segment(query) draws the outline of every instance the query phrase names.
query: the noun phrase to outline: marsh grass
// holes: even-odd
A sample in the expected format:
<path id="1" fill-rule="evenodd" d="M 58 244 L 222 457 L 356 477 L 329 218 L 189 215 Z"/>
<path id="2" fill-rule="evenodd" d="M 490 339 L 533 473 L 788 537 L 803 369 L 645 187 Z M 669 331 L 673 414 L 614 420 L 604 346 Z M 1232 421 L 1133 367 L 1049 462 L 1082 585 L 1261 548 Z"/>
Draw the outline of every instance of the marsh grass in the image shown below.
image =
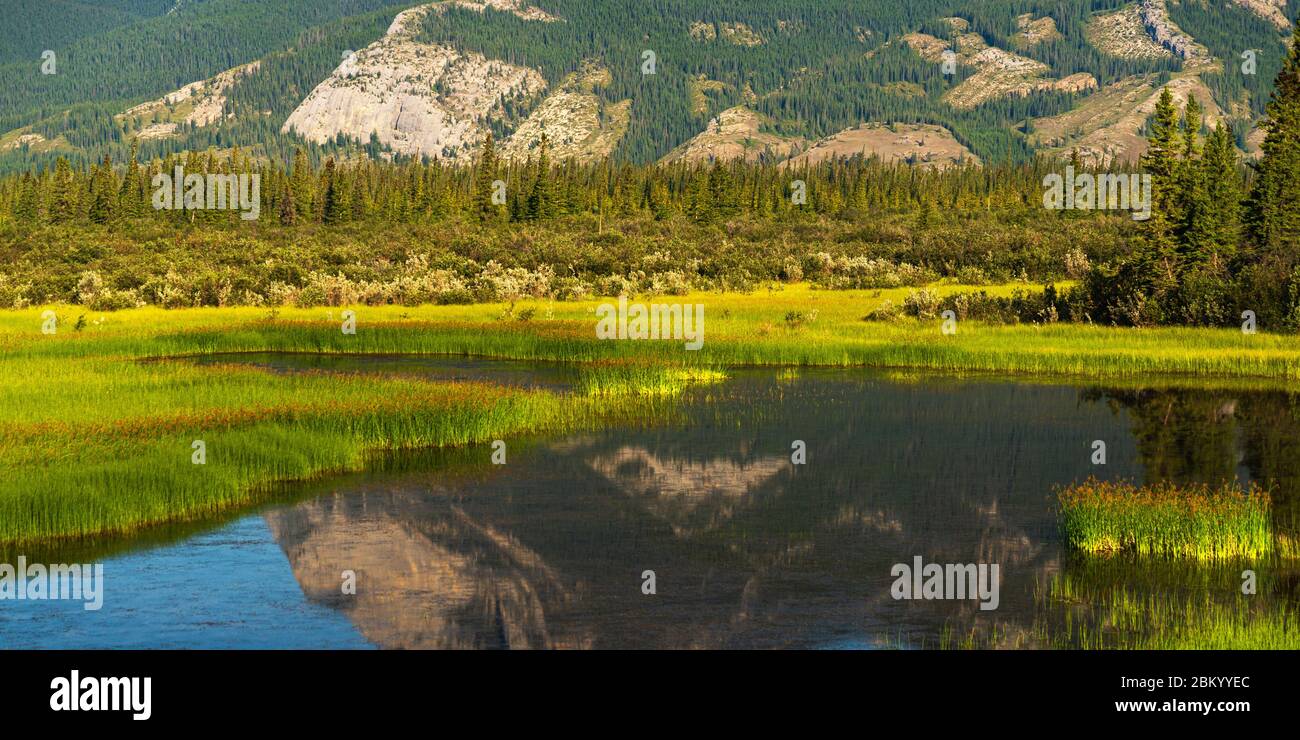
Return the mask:
<path id="1" fill-rule="evenodd" d="M 1126 482 L 1104 482 L 1090 479 L 1061 489 L 1058 493 L 1061 529 L 1067 546 L 1091 553 L 1131 552 L 1140 555 L 1168 556 L 1207 560 L 1231 558 L 1257 558 L 1273 552 L 1270 494 L 1253 483 L 1245 490 L 1235 483 L 1226 483 L 1216 488 L 1203 484 L 1180 485 L 1166 482 L 1140 487 Z"/>
<path id="2" fill-rule="evenodd" d="M 1140 592 L 1125 585 L 1094 586 L 1085 579 L 1072 578 L 1068 572 L 1054 577 L 1047 586 L 1038 632 L 1051 646 L 1060 648 L 1165 650 L 1182 649 L 1295 649 L 1300 647 L 1300 613 L 1286 598 L 1276 598 L 1264 591 L 1258 596 L 1235 595 L 1222 600 L 1212 598 L 1210 590 L 1197 590 L 1186 595 L 1166 590 Z"/>
<path id="3" fill-rule="evenodd" d="M 24 346 L 0 359 L 5 384 L 0 390 L 0 410 L 7 422 L 0 430 L 0 456 L 7 472 L 0 482 L 0 542 L 17 543 L 128 533 L 159 524 L 201 520 L 274 497 L 281 484 L 361 468 L 372 451 L 465 445 L 541 433 L 558 433 L 639 418 L 668 416 L 673 395 L 702 375 L 646 363 L 634 370 L 596 362 L 578 371 L 584 388 L 619 391 L 618 404 L 607 401 L 612 392 L 568 394 L 501 387 L 489 383 L 432 381 L 408 376 L 313 371 L 284 373 L 237 363 L 139 362 L 141 356 L 155 356 L 158 341 L 177 343 L 140 330 L 122 335 L 85 335 Z M 208 453 L 205 465 L 191 462 L 191 443 L 203 439 Z M 164 321 L 155 331 L 173 328 Z"/>
<path id="4" fill-rule="evenodd" d="M 1250 595 L 1240 594 L 1240 568 L 1223 563 L 1134 560 L 1135 555 L 1103 560 L 1078 556 L 1065 559 L 1062 570 L 1035 582 L 1032 617 L 1026 622 L 948 622 L 930 639 L 901 633 L 883 637 L 881 645 L 896 648 L 932 647 L 944 650 L 1002 649 L 1111 650 L 1251 650 L 1300 648 L 1300 614 L 1285 582 L 1287 569 L 1275 562 L 1258 565 L 1258 592 Z"/>
<path id="5" fill-rule="evenodd" d="M 515 311 L 530 320 L 498 321 L 505 304 L 457 306 L 357 306 L 357 334 L 341 333 L 342 308 L 221 308 L 100 312 L 77 306 L 47 306 L 0 313 L 0 460 L 0 543 L 87 536 L 206 517 L 266 498 L 278 481 L 300 480 L 361 466 L 369 450 L 466 445 L 520 434 L 556 432 L 669 414 L 685 387 L 714 383 L 736 366 L 866 366 L 923 372 L 1002 373 L 1024 378 L 1045 374 L 1134 381 L 1164 372 L 1209 382 L 1223 378 L 1284 385 L 1300 377 L 1300 350 L 1286 337 L 1219 330 L 1126 330 L 1074 325 L 1009 326 L 962 323 L 956 336 L 944 336 L 937 323 L 909 319 L 879 324 L 861 320 L 885 299 L 900 303 L 908 290 L 822 291 L 797 284 L 764 294 L 696 293 L 672 299 L 706 305 L 705 346 L 687 352 L 680 341 L 601 341 L 594 336 L 598 301 L 564 303 L 522 302 Z M 278 373 L 237 363 L 146 362 L 142 360 L 247 352 L 465 355 L 574 363 L 579 377 L 574 394 L 407 377 L 317 372 Z M 208 464 L 191 465 L 189 444 L 199 438 L 208 444 Z M 40 333 L 45 308 L 60 317 L 56 335 Z M 982 287 L 997 295 L 1026 287 L 1018 284 Z M 817 320 L 795 323 L 783 320 L 792 310 Z M 964 286 L 938 285 L 935 293 L 959 292 Z"/>

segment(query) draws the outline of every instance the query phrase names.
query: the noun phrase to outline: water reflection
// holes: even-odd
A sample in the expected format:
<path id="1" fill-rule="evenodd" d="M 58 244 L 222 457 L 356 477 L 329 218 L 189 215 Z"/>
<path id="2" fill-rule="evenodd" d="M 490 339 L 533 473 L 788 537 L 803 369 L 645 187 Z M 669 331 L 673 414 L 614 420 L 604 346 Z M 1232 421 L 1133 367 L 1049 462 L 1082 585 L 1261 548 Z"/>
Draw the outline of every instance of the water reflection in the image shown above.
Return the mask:
<path id="1" fill-rule="evenodd" d="M 1125 420 L 1067 388 L 1002 384 L 899 384 L 840 376 L 813 376 L 780 385 L 761 375 L 700 393 L 685 429 L 612 431 L 543 443 L 511 454 L 507 467 L 480 466 L 451 454 L 400 470 L 333 481 L 327 494 L 266 516 L 307 595 L 346 612 L 366 638 L 384 647 L 771 647 L 868 646 L 888 635 L 938 634 L 953 622 L 1031 623 L 1035 584 L 1060 569 L 1050 497 L 1051 484 L 1090 474 L 1088 441 L 1103 435 L 1118 441 L 1112 474 L 1137 473 L 1136 450 L 1124 450 Z M 980 613 L 975 602 L 899 602 L 889 597 L 890 567 L 920 554 L 929 562 L 994 562 L 1002 567 L 1001 606 L 996 614 Z M 789 458 L 793 438 L 807 443 L 808 463 L 796 467 Z M 340 594 L 341 572 L 358 572 L 358 594 Z M 646 596 L 640 589 L 643 570 L 655 570 L 658 593 Z M 458 468 L 471 473 L 450 477 L 435 472 Z"/>
<path id="2" fill-rule="evenodd" d="M 305 485 L 286 503 L 221 528 L 266 532 L 289 566 L 284 586 L 299 589 L 311 606 L 346 619 L 356 635 L 341 635 L 298 605 L 291 620 L 241 591 L 242 624 L 283 624 L 310 645 L 366 643 L 389 648 L 641 648 L 937 646 L 948 635 L 982 634 L 991 646 L 1054 647 L 1043 627 L 1045 594 L 1080 620 L 1089 606 L 1079 595 L 1128 590 L 1137 600 L 1168 599 L 1185 611 L 1190 599 L 1234 597 L 1244 566 L 1261 571 L 1260 604 L 1296 604 L 1299 576 L 1291 563 L 1204 564 L 1083 559 L 1062 552 L 1056 528 L 1053 487 L 1088 477 L 1218 481 L 1227 476 L 1273 482 L 1278 527 L 1294 533 L 1300 476 L 1300 417 L 1293 394 L 1240 390 L 1103 390 L 983 380 L 897 380 L 859 371 L 804 372 L 795 378 L 748 371 L 723 384 L 696 389 L 682 402 L 684 421 L 671 427 L 615 428 L 557 438 L 510 441 L 509 465 L 490 465 L 490 448 L 416 451 L 380 457 L 369 471 Z M 123 636 L 111 644 L 150 645 L 176 616 L 159 596 L 156 607 L 115 611 L 110 597 L 93 631 L 75 614 L 26 603 L 17 622 L 0 613 L 0 645 L 19 623 L 28 634 L 56 635 L 39 646 L 92 646 L 106 624 Z M 896 601 L 890 595 L 891 567 L 918 556 L 928 563 L 998 563 L 1002 578 L 997 611 L 979 611 L 977 601 Z M 125 565 L 110 589 L 162 593 L 209 578 L 203 568 L 167 570 L 129 567 L 162 553 L 177 561 L 201 539 L 226 574 L 239 574 L 262 543 L 200 534 L 114 557 Z M 227 636 L 195 629 L 169 639 L 212 648 L 231 644 Z M 462 362 L 450 372 L 472 377 L 518 373 L 520 368 Z M 229 594 L 216 588 L 190 610 L 230 613 Z M 1091 464 L 1092 441 L 1107 441 L 1107 465 Z M 657 594 L 642 594 L 642 573 L 654 570 Z M 791 463 L 793 441 L 806 444 L 807 463 Z M 349 360 L 334 359 L 329 370 L 355 371 Z M 356 594 L 343 593 L 348 571 L 356 576 Z M 417 372 L 420 364 L 401 360 L 402 372 Z"/>

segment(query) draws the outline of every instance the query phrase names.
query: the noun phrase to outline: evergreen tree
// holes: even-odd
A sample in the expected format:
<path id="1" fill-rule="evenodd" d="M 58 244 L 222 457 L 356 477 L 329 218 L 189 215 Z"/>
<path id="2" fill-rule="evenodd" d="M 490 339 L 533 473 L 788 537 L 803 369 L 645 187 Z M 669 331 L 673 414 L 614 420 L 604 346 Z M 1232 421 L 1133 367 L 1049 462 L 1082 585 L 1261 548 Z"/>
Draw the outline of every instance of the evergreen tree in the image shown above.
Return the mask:
<path id="1" fill-rule="evenodd" d="M 686 211 L 688 216 L 693 222 L 702 224 L 712 222 L 716 217 L 710 196 L 707 176 L 697 173 L 691 177 L 686 190 Z"/>
<path id="2" fill-rule="evenodd" d="M 1202 109 L 1195 96 L 1189 96 L 1182 119 L 1182 155 L 1177 167 L 1176 211 L 1179 221 L 1175 229 L 1179 245 L 1179 252 L 1182 258 L 1191 264 L 1199 264 L 1208 259 L 1212 251 L 1213 228 L 1204 171 L 1200 157 L 1198 139 L 1202 123 Z"/>
<path id="3" fill-rule="evenodd" d="M 1178 158 L 1181 152 L 1178 113 L 1169 90 L 1166 86 L 1162 90 L 1150 123 L 1151 132 L 1148 138 L 1148 151 L 1141 157 L 1141 162 L 1152 181 L 1151 215 L 1144 225 L 1142 250 L 1138 257 L 1141 280 L 1146 288 L 1171 288 L 1176 280 L 1176 243 L 1174 237 L 1174 226 L 1182 221 L 1178 209 Z"/>
<path id="4" fill-rule="evenodd" d="M 1256 248 L 1266 253 L 1291 252 L 1300 244 L 1300 173 L 1300 23 L 1293 32 L 1290 50 L 1274 83 L 1274 90 L 1266 111 L 1267 119 L 1260 125 L 1266 133 L 1246 213 L 1246 221 L 1251 239 Z"/>
<path id="5" fill-rule="evenodd" d="M 482 222 L 493 222 L 500 218 L 501 210 L 498 204 L 493 203 L 494 183 L 498 178 L 498 163 L 493 135 L 489 132 L 486 137 L 476 165 L 472 207 L 472 216 Z"/>
<path id="6" fill-rule="evenodd" d="M 116 181 L 109 156 L 105 155 L 101 164 L 93 172 L 91 184 L 91 200 L 88 216 L 92 222 L 102 224 L 106 223 L 114 216 L 114 205 L 117 200 L 118 194 Z"/>
<path id="7" fill-rule="evenodd" d="M 543 132 L 540 137 L 539 152 L 533 184 L 528 200 L 525 212 L 526 218 L 533 221 L 552 218 L 555 211 L 554 197 L 552 192 L 550 164 L 547 135 Z"/>
<path id="8" fill-rule="evenodd" d="M 282 225 L 288 226 L 292 226 L 296 223 L 297 217 L 297 210 L 294 201 L 293 188 L 286 182 L 282 190 L 279 207 L 279 220 Z"/>
<path id="9" fill-rule="evenodd" d="M 14 212 L 15 218 L 21 223 L 32 225 L 39 224 L 41 220 L 40 197 L 40 189 L 39 184 L 30 172 L 24 172 L 20 181 Z"/>
<path id="10" fill-rule="evenodd" d="M 313 213 L 313 173 L 305 151 L 300 147 L 295 150 L 291 178 L 292 200 L 295 206 L 295 221 L 310 219 Z"/>
<path id="11" fill-rule="evenodd" d="M 71 221 L 79 215 L 80 207 L 80 201 L 78 189 L 70 164 L 65 157 L 61 156 L 57 159 L 51 185 L 50 196 L 48 200 L 49 220 L 53 223 L 62 223 Z"/>
<path id="12" fill-rule="evenodd" d="M 713 214 L 725 219 L 733 217 L 739 210 L 736 186 L 729 166 L 724 166 L 722 162 L 715 160 L 708 176 L 708 192 Z"/>
<path id="13" fill-rule="evenodd" d="M 118 207 L 117 211 L 120 218 L 129 219 L 139 218 L 145 214 L 145 183 L 143 179 L 138 158 L 138 141 L 133 138 L 130 153 L 120 192 L 118 196 Z"/>
<path id="14" fill-rule="evenodd" d="M 323 201 L 321 217 L 322 222 L 326 224 L 337 224 L 346 219 L 350 212 L 350 207 L 347 201 L 347 185 L 341 181 L 341 176 L 337 169 L 333 158 L 327 158 L 321 180 L 321 191 L 323 195 Z"/>
<path id="15" fill-rule="evenodd" d="M 1207 140 L 1203 155 L 1202 166 L 1207 209 L 1205 223 L 1206 237 L 1204 242 L 1211 254 L 1211 258 L 1230 259 L 1235 255 L 1240 234 L 1242 187 L 1238 169 L 1238 159 L 1232 136 L 1226 125 L 1221 121 Z"/>

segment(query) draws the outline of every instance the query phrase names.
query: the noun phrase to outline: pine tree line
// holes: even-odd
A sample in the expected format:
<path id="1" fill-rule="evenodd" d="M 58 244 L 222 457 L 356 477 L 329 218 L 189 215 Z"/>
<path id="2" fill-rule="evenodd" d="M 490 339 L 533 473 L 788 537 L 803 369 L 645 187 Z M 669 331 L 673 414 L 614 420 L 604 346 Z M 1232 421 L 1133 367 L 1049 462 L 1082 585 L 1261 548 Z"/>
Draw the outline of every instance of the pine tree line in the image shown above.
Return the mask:
<path id="1" fill-rule="evenodd" d="M 212 211 L 158 210 L 152 207 L 153 177 L 183 167 L 185 174 L 258 174 L 263 220 L 271 213 L 285 225 L 312 223 L 335 224 L 373 220 L 420 223 L 454 220 L 489 223 L 543 221 L 584 213 L 615 219 L 646 216 L 662 219 L 681 217 L 702 224 L 743 216 L 763 218 L 807 214 L 851 217 L 873 211 L 909 211 L 924 203 L 957 210 L 985 210 L 1032 207 L 1040 200 L 1042 175 L 1054 165 L 1046 160 L 1026 164 L 932 170 L 860 157 L 797 167 L 737 162 L 658 165 L 637 165 L 609 160 L 593 163 L 552 160 L 546 136 L 531 158 L 506 162 L 498 157 L 494 138 L 489 133 L 472 168 L 428 163 L 328 159 L 316 169 L 301 148 L 287 166 L 256 159 L 242 151 L 174 154 L 141 164 L 133 146 L 127 162 L 115 165 L 108 156 L 94 165 L 75 167 L 63 157 L 51 167 L 0 178 L 0 211 L 22 226 L 79 222 L 103 223 L 142 218 L 205 223 L 238 222 L 236 214 Z M 795 202 L 796 187 L 807 193 L 806 202 Z"/>

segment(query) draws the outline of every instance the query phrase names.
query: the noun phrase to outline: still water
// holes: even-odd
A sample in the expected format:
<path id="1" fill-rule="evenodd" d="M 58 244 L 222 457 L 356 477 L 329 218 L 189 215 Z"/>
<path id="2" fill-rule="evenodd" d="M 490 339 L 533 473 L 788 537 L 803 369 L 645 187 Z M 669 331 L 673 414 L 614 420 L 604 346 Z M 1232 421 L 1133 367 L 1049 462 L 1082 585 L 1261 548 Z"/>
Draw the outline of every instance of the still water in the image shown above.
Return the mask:
<path id="1" fill-rule="evenodd" d="M 103 562 L 104 607 L 92 613 L 76 602 L 0 602 L 0 647 L 567 648 L 851 648 L 936 646 L 943 634 L 994 626 L 1002 635 L 1030 635 L 1045 583 L 1074 566 L 1057 535 L 1053 487 L 1086 478 L 1274 481 L 1279 518 L 1290 511 L 1300 478 L 1300 419 L 1293 394 L 1240 390 L 1115 390 L 978 378 L 923 378 L 840 371 L 737 371 L 726 383 L 689 390 L 672 421 L 510 442 L 507 465 L 491 465 L 489 446 L 378 456 L 369 470 L 301 485 L 286 499 L 232 519 L 89 548 L 41 554 L 44 562 Z M 999 608 L 981 612 L 976 601 L 908 601 L 891 598 L 892 567 L 918 556 L 928 563 L 996 563 L 1000 568 Z M 572 381 L 563 368 L 459 359 L 371 358 L 363 368 L 563 389 Z M 1234 590 L 1241 567 L 1164 564 L 1160 579 L 1139 563 L 1116 562 L 1095 576 L 1166 595 L 1181 588 Z M 280 370 L 356 371 L 358 360 L 265 355 L 242 358 Z M 1092 464 L 1093 440 L 1107 442 L 1106 465 Z M 791 464 L 792 443 L 806 444 L 806 464 Z M 654 571 L 655 594 L 642 593 L 644 572 Z M 342 593 L 347 571 L 355 574 L 355 594 Z"/>

